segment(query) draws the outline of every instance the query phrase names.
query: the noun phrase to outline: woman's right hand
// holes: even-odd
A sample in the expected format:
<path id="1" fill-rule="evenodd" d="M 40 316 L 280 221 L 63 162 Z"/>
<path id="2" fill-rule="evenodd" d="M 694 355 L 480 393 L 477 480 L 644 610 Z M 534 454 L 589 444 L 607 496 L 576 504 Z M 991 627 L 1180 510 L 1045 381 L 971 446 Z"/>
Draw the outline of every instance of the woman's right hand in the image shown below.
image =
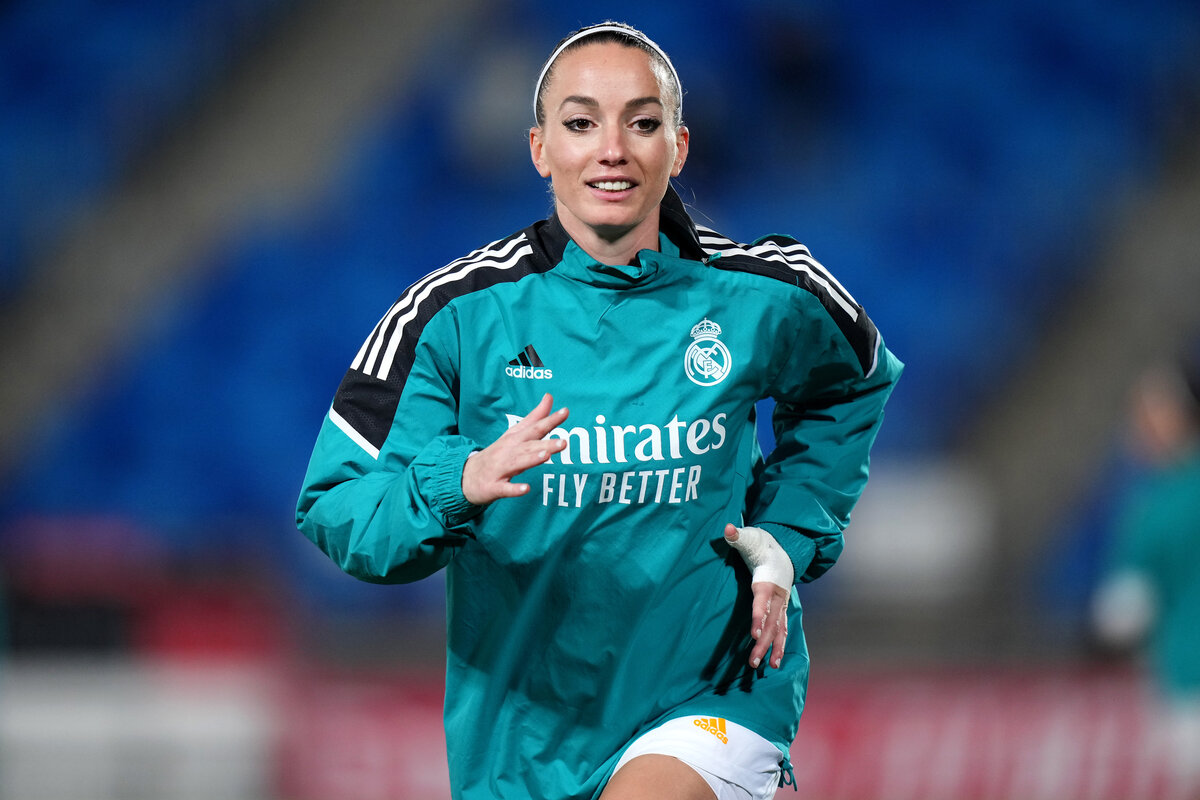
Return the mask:
<path id="1" fill-rule="evenodd" d="M 565 439 L 546 439 L 549 433 L 565 421 L 569 413 L 566 408 L 553 410 L 553 397 L 546 393 L 536 407 L 521 421 L 511 427 L 489 446 L 472 454 L 464 464 L 461 483 L 464 496 L 472 505 L 483 506 L 501 498 L 522 496 L 531 490 L 530 484 L 510 482 L 516 475 L 547 460 L 552 454 L 560 452 L 568 446 Z"/>

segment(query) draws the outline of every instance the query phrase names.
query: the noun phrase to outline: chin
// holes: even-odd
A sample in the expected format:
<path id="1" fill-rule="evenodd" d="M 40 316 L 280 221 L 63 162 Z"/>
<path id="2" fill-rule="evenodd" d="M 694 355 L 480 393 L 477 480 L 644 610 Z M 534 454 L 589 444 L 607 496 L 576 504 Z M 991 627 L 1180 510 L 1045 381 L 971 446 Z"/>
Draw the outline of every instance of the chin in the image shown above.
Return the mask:
<path id="1" fill-rule="evenodd" d="M 637 229 L 642 221 L 635 221 L 627 220 L 600 220 L 589 223 L 589 227 L 599 236 L 610 241 L 614 241 L 623 237 Z"/>
<path id="2" fill-rule="evenodd" d="M 598 231 L 607 229 L 627 232 L 638 227 L 646 221 L 646 215 L 637 215 L 626 212 L 620 213 L 612 213 L 612 209 L 607 213 L 597 213 L 588 218 L 587 223 L 591 228 Z"/>

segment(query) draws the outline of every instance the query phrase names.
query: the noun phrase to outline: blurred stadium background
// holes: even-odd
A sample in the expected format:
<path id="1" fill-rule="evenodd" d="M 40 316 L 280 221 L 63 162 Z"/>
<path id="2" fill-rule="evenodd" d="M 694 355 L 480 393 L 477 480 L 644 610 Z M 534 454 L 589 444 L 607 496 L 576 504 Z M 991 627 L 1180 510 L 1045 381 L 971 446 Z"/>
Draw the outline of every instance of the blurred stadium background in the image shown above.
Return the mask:
<path id="1" fill-rule="evenodd" d="M 293 528 L 294 501 L 317 428 L 344 369 L 371 326 L 410 280 L 545 213 L 550 198 L 526 159 L 530 85 L 544 55 L 565 31 L 608 17 L 643 27 L 671 53 L 683 78 L 693 154 L 678 186 L 703 220 L 738 238 L 780 231 L 798 235 L 864 304 L 908 369 L 893 401 L 842 563 L 802 594 L 814 663 L 809 705 L 793 754 L 801 797 L 833 800 L 1184 797 L 1184 788 L 1159 761 L 1149 718 L 1155 700 L 1136 660 L 1109 659 L 1092 645 L 1086 616 L 1115 494 L 1134 468 L 1122 452 L 1125 392 L 1140 367 L 1200 331 L 1200 11 L 1194 0 L 1019 0 L 961 3 L 716 0 L 688 3 L 448 0 L 441 3 L 287 0 L 5 0 L 0 18 L 0 800 L 175 798 L 301 800 L 439 797 L 447 793 L 440 717 L 443 587 L 437 579 L 406 587 L 367 586 L 340 575 Z"/>

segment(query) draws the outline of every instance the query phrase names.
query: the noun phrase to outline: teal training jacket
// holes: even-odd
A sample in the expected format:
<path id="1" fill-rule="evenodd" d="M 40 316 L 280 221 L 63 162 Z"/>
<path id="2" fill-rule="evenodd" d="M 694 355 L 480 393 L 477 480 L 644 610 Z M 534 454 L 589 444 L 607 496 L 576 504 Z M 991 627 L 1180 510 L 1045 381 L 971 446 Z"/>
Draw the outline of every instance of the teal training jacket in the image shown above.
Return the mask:
<path id="1" fill-rule="evenodd" d="M 784 767 L 807 692 L 808 656 L 794 589 L 783 668 L 749 669 L 750 573 L 722 537 L 725 523 L 757 525 L 771 532 L 791 557 L 798 583 L 817 578 L 838 559 L 850 513 L 867 480 L 869 454 L 887 399 L 902 368 L 860 306 L 796 240 L 775 236 L 744 245 L 692 224 L 673 190 L 662 205 L 660 251 L 643 250 L 630 266 L 604 266 L 589 257 L 552 217 L 450 264 L 410 286 L 370 334 L 344 378 L 320 431 L 297 508 L 299 529 L 347 573 L 369 582 L 409 582 L 446 568 L 448 631 L 445 719 L 451 784 L 454 798 L 587 798 L 597 796 L 623 749 L 636 735 L 672 717 L 697 714 L 739 722 L 778 745 Z M 571 415 L 552 435 L 568 440 L 567 449 L 519 477 L 533 488 L 527 495 L 474 508 L 460 491 L 463 462 L 531 410 L 548 391 Z M 776 448 L 764 462 L 755 434 L 754 403 L 774 397 Z"/>
<path id="2" fill-rule="evenodd" d="M 1109 557 L 1108 571 L 1113 575 L 1132 573 L 1144 579 L 1151 588 L 1155 613 L 1149 636 L 1149 664 L 1158 689 L 1171 704 L 1185 707 L 1200 700 L 1200 586 L 1200 453 L 1199 449 L 1179 461 L 1157 469 L 1144 476 L 1126 495 L 1115 521 L 1114 539 Z"/>

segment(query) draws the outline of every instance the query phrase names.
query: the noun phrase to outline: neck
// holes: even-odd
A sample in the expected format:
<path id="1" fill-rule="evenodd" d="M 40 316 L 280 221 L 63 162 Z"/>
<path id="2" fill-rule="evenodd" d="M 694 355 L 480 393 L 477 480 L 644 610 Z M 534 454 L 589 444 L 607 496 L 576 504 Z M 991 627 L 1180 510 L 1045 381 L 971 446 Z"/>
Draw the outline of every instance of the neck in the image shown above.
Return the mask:
<path id="1" fill-rule="evenodd" d="M 567 234 L 592 258 L 604 265 L 626 265 L 632 262 L 639 251 L 646 249 L 659 251 L 659 236 L 658 215 L 657 211 L 633 228 L 614 228 L 589 226 L 569 214 L 560 214 L 560 221 Z"/>

